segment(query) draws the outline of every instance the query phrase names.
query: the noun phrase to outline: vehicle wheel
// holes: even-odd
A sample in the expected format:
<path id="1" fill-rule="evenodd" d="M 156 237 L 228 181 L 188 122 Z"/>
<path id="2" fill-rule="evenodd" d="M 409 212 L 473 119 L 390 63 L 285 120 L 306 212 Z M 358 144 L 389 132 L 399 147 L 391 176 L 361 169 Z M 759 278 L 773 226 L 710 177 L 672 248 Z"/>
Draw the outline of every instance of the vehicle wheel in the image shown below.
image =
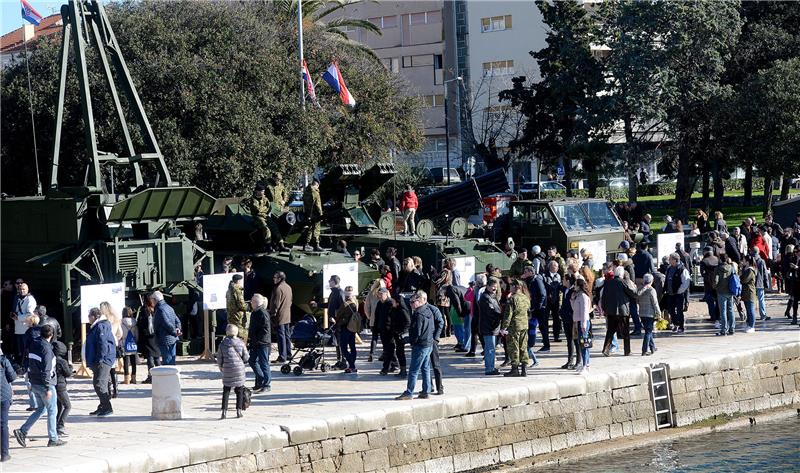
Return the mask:
<path id="1" fill-rule="evenodd" d="M 322 363 L 320 367 L 320 371 L 324 373 L 325 372 L 329 371 L 331 368 L 330 364 L 326 362 L 324 363 Z"/>
<path id="2" fill-rule="evenodd" d="M 282 374 L 287 375 L 285 374 L 290 374 L 291 370 L 291 368 L 289 364 L 286 364 L 282 365 L 280 370 Z"/>
<path id="3" fill-rule="evenodd" d="M 293 370 L 293 374 L 297 376 L 298 376 L 302 375 L 303 371 L 303 370 L 301 366 L 295 366 Z"/>

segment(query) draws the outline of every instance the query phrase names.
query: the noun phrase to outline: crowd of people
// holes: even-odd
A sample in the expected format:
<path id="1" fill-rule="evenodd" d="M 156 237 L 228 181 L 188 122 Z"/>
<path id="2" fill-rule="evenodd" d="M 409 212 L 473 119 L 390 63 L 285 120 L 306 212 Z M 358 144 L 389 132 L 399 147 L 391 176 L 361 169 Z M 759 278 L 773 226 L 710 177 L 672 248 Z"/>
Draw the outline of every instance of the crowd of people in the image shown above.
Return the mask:
<path id="1" fill-rule="evenodd" d="M 618 352 L 620 340 L 624 356 L 632 355 L 632 337 L 641 337 L 641 356 L 652 355 L 657 349 L 654 333 L 659 324 L 679 335 L 685 332 L 692 272 L 700 271 L 710 320 L 714 322 L 719 337 L 736 334 L 736 311 L 745 324 L 744 333 L 754 333 L 757 319 L 766 320 L 765 293 L 771 291 L 788 293 L 785 315 L 796 325 L 800 292 L 800 213 L 792 227 L 782 229 L 768 215 L 761 224 L 749 217 L 739 227 L 729 227 L 719 211 L 711 220 L 701 210 L 692 226 L 703 245 L 701 254 L 690 254 L 679 245 L 659 265 L 651 250 L 653 219 L 647 214 L 635 225 L 624 224 L 625 233 L 614 258 L 595 271 L 595 256 L 586 250 L 569 250 L 563 257 L 555 246 L 517 249 L 508 274 L 490 264 L 469 282 L 460 274 L 452 257 L 443 260 L 440 268 L 424 268 L 421 257 L 398 258 L 397 248 L 371 249 L 362 261 L 375 267 L 380 275 L 364 295 L 351 286 L 342 288 L 339 276 L 330 277 L 326 313 L 315 301 L 310 303 L 314 316 L 329 323 L 338 366 L 347 374 L 357 373 L 360 338 L 367 329 L 372 333 L 366 363 L 381 362 L 380 375 L 394 374 L 406 381 L 406 388 L 397 400 L 413 399 L 418 379 L 423 385 L 416 398 L 444 394 L 439 342 L 443 336 L 455 336 L 455 352 L 474 359 L 480 344 L 485 376 L 525 377 L 539 363 L 536 355 L 550 352 L 552 343 L 566 342 L 567 356 L 561 368 L 588 374 L 594 341 L 593 324 L 603 316 L 607 330 L 600 346 L 603 357 Z M 12 391 L 10 385 L 21 372 L 28 387 L 30 418 L 12 433 L 23 448 L 32 425 L 46 412 L 50 447 L 63 445 L 71 406 L 67 380 L 72 374 L 59 324 L 35 298 L 23 279 L 3 284 L 3 347 L 8 353 L 0 357 L 0 405 L 2 413 L 2 461 L 8 460 L 8 415 Z M 274 272 L 269 297 L 256 292 L 252 262 L 243 260 L 244 274 L 233 274 L 226 296 L 226 329 L 216 357 L 223 385 L 221 418 L 226 419 L 231 389 L 235 392 L 237 417 L 241 417 L 251 395 L 271 391 L 271 344 L 277 342 L 278 355 L 272 362 L 280 364 L 292 362 L 292 289 L 283 272 Z M 119 314 L 106 302 L 90 310 L 83 362 L 93 373 L 93 386 L 100 404 L 91 414 L 101 417 L 113 415 L 112 399 L 116 397 L 119 370 L 125 384 L 136 384 L 139 355 L 147 362 L 148 371 L 155 366 L 175 364 L 177 343 L 183 334 L 181 320 L 159 290 L 147 295 L 144 306 L 136 310 L 126 307 Z M 681 232 L 682 221 L 667 218 L 661 232 Z M 245 386 L 247 365 L 256 374 L 253 389 Z M 505 356 L 497 366 L 500 346 Z M 223 262 L 233 271 L 232 260 Z"/>

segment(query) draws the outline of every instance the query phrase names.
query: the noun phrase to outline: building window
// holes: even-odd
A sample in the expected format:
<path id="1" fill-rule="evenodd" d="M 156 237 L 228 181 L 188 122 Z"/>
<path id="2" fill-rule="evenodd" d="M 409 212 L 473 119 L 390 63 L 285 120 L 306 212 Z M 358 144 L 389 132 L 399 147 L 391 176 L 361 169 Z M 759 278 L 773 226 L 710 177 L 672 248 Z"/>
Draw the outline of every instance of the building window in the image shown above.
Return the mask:
<path id="1" fill-rule="evenodd" d="M 440 95 L 426 95 L 422 96 L 423 102 L 425 107 L 440 107 L 444 106 L 444 95 L 438 94 Z"/>
<path id="2" fill-rule="evenodd" d="M 447 147 L 446 138 L 440 138 L 427 138 L 424 150 L 426 152 L 445 152 Z"/>
<path id="3" fill-rule="evenodd" d="M 357 30 L 357 28 L 351 25 L 344 25 L 340 27 L 341 31 L 345 32 L 346 33 L 356 32 Z"/>
<path id="4" fill-rule="evenodd" d="M 391 16 L 386 16 L 369 18 L 368 21 L 369 21 L 379 28 L 384 29 L 394 28 L 398 26 L 398 21 L 396 15 L 389 15 Z"/>
<path id="5" fill-rule="evenodd" d="M 439 54 L 433 55 L 434 77 L 434 85 L 441 85 L 444 83 L 443 68 L 443 55 Z"/>
<path id="6" fill-rule="evenodd" d="M 483 63 L 483 76 L 495 76 L 510 75 L 514 74 L 514 60 L 503 60 L 499 61 L 487 62 Z"/>
<path id="7" fill-rule="evenodd" d="M 481 20 L 481 31 L 485 32 L 501 31 L 513 28 L 512 27 L 512 15 L 506 15 L 504 16 L 499 16 L 483 18 Z"/>
<path id="8" fill-rule="evenodd" d="M 417 55 L 411 57 L 412 67 L 431 66 L 434 64 L 434 55 L 427 54 L 425 55 Z"/>
<path id="9" fill-rule="evenodd" d="M 398 73 L 400 68 L 400 58 L 384 58 L 380 61 L 385 65 L 386 69 L 394 73 Z"/>
<path id="10" fill-rule="evenodd" d="M 412 56 L 403 56 L 402 59 L 402 66 L 403 68 L 407 68 L 412 67 Z"/>
<path id="11" fill-rule="evenodd" d="M 442 19 L 442 15 L 440 10 L 438 10 L 425 12 L 413 13 L 409 15 L 409 25 L 415 25 L 428 24 L 441 23 Z"/>

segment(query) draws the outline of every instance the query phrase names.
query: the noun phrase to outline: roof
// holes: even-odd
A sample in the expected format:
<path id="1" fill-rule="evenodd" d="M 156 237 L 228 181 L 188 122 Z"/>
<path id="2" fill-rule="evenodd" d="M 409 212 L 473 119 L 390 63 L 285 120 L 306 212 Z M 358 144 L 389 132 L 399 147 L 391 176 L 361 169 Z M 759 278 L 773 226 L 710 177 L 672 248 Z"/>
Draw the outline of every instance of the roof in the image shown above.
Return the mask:
<path id="1" fill-rule="evenodd" d="M 34 30 L 33 37 L 29 39 L 29 42 L 37 38 L 50 36 L 61 32 L 63 23 L 62 18 L 60 13 L 56 13 L 44 18 L 38 26 L 33 26 Z M 24 27 L 21 27 L 0 37 L 0 53 L 7 54 L 16 52 L 22 49 L 24 45 Z"/>

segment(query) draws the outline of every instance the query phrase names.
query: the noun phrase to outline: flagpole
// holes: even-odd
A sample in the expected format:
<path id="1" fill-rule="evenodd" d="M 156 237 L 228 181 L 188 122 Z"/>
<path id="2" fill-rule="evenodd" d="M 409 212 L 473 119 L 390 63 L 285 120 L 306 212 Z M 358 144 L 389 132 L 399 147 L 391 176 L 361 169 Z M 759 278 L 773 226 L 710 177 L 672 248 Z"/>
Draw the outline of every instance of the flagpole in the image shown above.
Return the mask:
<path id="1" fill-rule="evenodd" d="M 22 22 L 23 33 L 23 41 L 27 74 L 27 78 L 29 97 L 30 114 L 33 134 L 33 138 L 35 161 L 35 167 L 37 186 L 37 190 L 36 195 L 38 196 L 42 195 L 42 187 L 40 178 L 38 158 L 38 150 L 36 136 L 33 102 L 32 97 L 33 96 L 30 75 L 27 41 L 24 37 L 25 22 Z M 34 36 L 35 34 L 35 24 L 34 26 Z"/>
<path id="2" fill-rule="evenodd" d="M 299 47 L 300 89 L 300 97 L 301 107 L 305 109 L 305 84 L 303 76 L 304 53 L 303 52 L 303 34 L 302 11 L 302 0 L 297 0 L 298 6 L 297 10 L 298 14 L 298 43 Z"/>

